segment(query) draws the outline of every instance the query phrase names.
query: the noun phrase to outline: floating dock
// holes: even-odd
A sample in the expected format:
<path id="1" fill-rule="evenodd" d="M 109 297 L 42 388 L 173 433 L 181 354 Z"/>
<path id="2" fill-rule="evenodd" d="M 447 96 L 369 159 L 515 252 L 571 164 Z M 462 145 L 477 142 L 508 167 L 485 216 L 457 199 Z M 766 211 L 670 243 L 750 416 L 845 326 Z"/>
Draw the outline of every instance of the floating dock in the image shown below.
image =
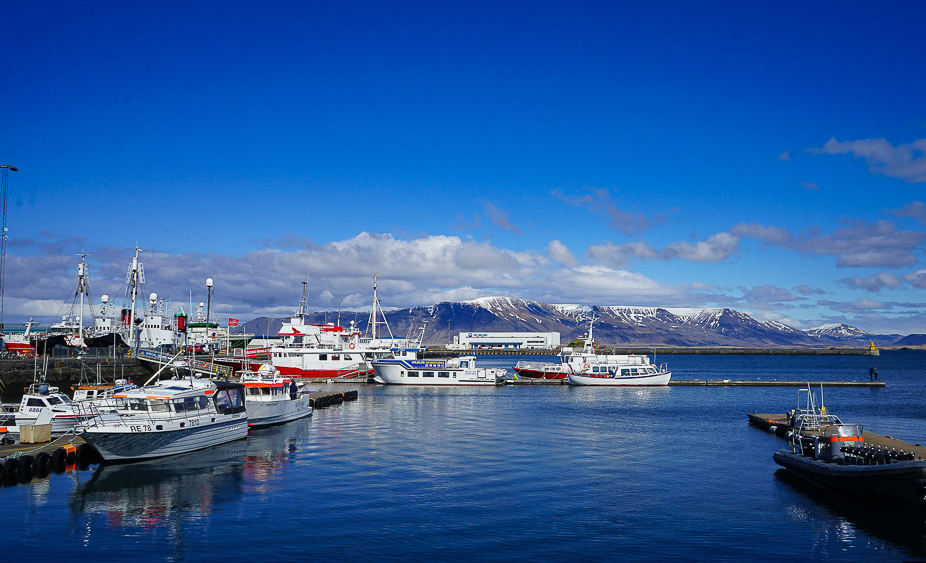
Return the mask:
<path id="1" fill-rule="evenodd" d="M 906 452 L 912 452 L 920 459 L 926 459 L 926 447 L 919 444 L 914 444 L 885 435 L 878 434 L 865 430 L 861 424 L 866 444 L 889 449 L 902 450 Z M 781 437 L 786 437 L 788 432 L 792 430 L 788 422 L 788 414 L 748 413 L 748 420 L 751 425 L 764 430 L 772 432 Z"/>

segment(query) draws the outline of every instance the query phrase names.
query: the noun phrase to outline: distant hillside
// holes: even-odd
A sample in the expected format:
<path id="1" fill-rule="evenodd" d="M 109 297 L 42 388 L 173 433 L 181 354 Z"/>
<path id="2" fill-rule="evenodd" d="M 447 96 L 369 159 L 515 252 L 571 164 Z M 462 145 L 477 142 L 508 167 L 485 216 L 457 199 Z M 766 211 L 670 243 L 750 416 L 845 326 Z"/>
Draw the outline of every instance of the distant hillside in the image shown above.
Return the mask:
<path id="1" fill-rule="evenodd" d="M 659 307 L 633 307 L 554 305 L 519 299 L 498 297 L 462 302 L 445 302 L 430 306 L 395 310 L 385 314 L 390 328 L 395 336 L 406 336 L 425 326 L 424 343 L 428 345 L 443 345 L 451 342 L 459 332 L 553 331 L 561 333 L 561 340 L 567 343 L 586 334 L 589 317 L 595 316 L 594 335 L 599 344 L 615 346 L 725 346 L 781 348 L 790 347 L 867 347 L 872 340 L 878 346 L 897 344 L 902 335 L 874 335 L 844 324 L 825 325 L 807 330 L 800 330 L 775 321 L 760 322 L 746 314 L 729 308 L 699 309 L 682 313 Z M 261 317 L 243 324 L 241 330 L 258 335 L 276 335 L 285 319 Z M 361 312 L 342 312 L 340 316 L 341 326 L 348 326 L 352 320 L 360 331 L 366 330 L 369 314 Z M 317 312 L 307 315 L 307 321 L 314 325 L 338 321 L 337 313 Z"/>
<path id="2" fill-rule="evenodd" d="M 912 334 L 902 338 L 895 343 L 896 346 L 921 346 L 926 345 L 926 334 Z"/>

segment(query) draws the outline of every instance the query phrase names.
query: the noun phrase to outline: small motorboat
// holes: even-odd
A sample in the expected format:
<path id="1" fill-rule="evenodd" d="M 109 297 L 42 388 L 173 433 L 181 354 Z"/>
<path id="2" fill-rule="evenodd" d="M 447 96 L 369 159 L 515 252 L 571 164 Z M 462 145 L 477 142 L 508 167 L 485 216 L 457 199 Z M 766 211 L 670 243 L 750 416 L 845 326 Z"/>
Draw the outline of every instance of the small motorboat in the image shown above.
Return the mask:
<path id="1" fill-rule="evenodd" d="M 920 459 L 912 452 L 867 444 L 861 424 L 845 424 L 822 406 L 817 410 L 812 399 L 808 397 L 808 408 L 793 410 L 788 414 L 793 427 L 789 434 L 789 448 L 775 451 L 774 461 L 796 476 L 827 489 L 839 492 L 846 498 L 864 501 L 876 501 L 880 504 L 924 510 L 926 506 L 926 460 Z M 802 390 L 812 397 L 809 390 Z"/>
<path id="2" fill-rule="evenodd" d="M 282 376 L 271 364 L 264 364 L 255 372 L 246 372 L 241 375 L 240 382 L 245 388 L 245 401 L 248 414 L 248 425 L 253 428 L 279 424 L 313 415 L 313 410 L 308 392 L 291 378 Z"/>

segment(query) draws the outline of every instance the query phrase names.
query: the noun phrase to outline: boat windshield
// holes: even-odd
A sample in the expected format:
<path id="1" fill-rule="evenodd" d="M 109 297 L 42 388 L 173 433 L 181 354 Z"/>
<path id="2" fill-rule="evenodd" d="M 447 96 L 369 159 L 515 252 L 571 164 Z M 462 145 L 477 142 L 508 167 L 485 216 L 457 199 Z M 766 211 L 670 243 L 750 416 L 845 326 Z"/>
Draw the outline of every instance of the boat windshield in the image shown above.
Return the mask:
<path id="1" fill-rule="evenodd" d="M 824 435 L 827 436 L 852 437 L 857 437 L 864 436 L 860 425 L 854 424 L 837 424 L 831 426 L 826 429 Z"/>

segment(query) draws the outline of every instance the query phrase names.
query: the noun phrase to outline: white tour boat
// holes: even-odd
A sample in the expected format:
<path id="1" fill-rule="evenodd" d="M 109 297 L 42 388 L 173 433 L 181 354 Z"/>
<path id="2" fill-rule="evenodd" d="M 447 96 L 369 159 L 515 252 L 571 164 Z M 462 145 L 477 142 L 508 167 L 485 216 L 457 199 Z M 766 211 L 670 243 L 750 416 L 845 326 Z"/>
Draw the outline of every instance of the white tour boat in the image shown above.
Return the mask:
<path id="1" fill-rule="evenodd" d="M 671 378 L 671 373 L 667 371 L 665 365 L 658 367 L 650 363 L 646 356 L 635 356 L 644 360 L 638 366 L 622 362 L 614 367 L 607 365 L 589 365 L 587 370 L 583 372 L 571 372 L 567 374 L 569 384 L 574 385 L 601 386 L 667 386 Z"/>
<path id="2" fill-rule="evenodd" d="M 508 373 L 502 368 L 477 368 L 475 356 L 463 356 L 446 360 L 431 359 L 427 360 L 385 359 L 373 361 L 374 379 L 377 383 L 404 385 L 494 385 Z"/>
<path id="3" fill-rule="evenodd" d="M 248 416 L 248 425 L 253 428 L 280 424 L 312 415 L 313 410 L 310 404 L 310 397 L 293 379 L 283 376 L 270 365 L 265 364 L 256 372 L 246 372 L 241 375 L 240 382 L 245 388 L 245 397 Z"/>
<path id="4" fill-rule="evenodd" d="M 591 319 L 588 333 L 581 351 L 577 351 L 570 347 L 563 348 L 559 355 L 559 362 L 545 362 L 519 361 L 513 368 L 518 377 L 550 379 L 569 379 L 569 384 L 580 385 L 602 385 L 609 386 L 632 385 L 667 385 L 671 377 L 666 364 L 657 366 L 651 362 L 649 356 L 633 354 L 598 354 L 593 336 L 593 324 L 595 319 Z"/>
<path id="5" fill-rule="evenodd" d="M 118 393 L 108 400 L 93 402 L 79 407 L 79 411 L 85 410 L 93 416 L 78 426 L 79 435 L 97 450 L 105 462 L 153 458 L 189 452 L 247 437 L 248 426 L 243 384 L 190 378 L 181 380 L 168 380 Z"/>

